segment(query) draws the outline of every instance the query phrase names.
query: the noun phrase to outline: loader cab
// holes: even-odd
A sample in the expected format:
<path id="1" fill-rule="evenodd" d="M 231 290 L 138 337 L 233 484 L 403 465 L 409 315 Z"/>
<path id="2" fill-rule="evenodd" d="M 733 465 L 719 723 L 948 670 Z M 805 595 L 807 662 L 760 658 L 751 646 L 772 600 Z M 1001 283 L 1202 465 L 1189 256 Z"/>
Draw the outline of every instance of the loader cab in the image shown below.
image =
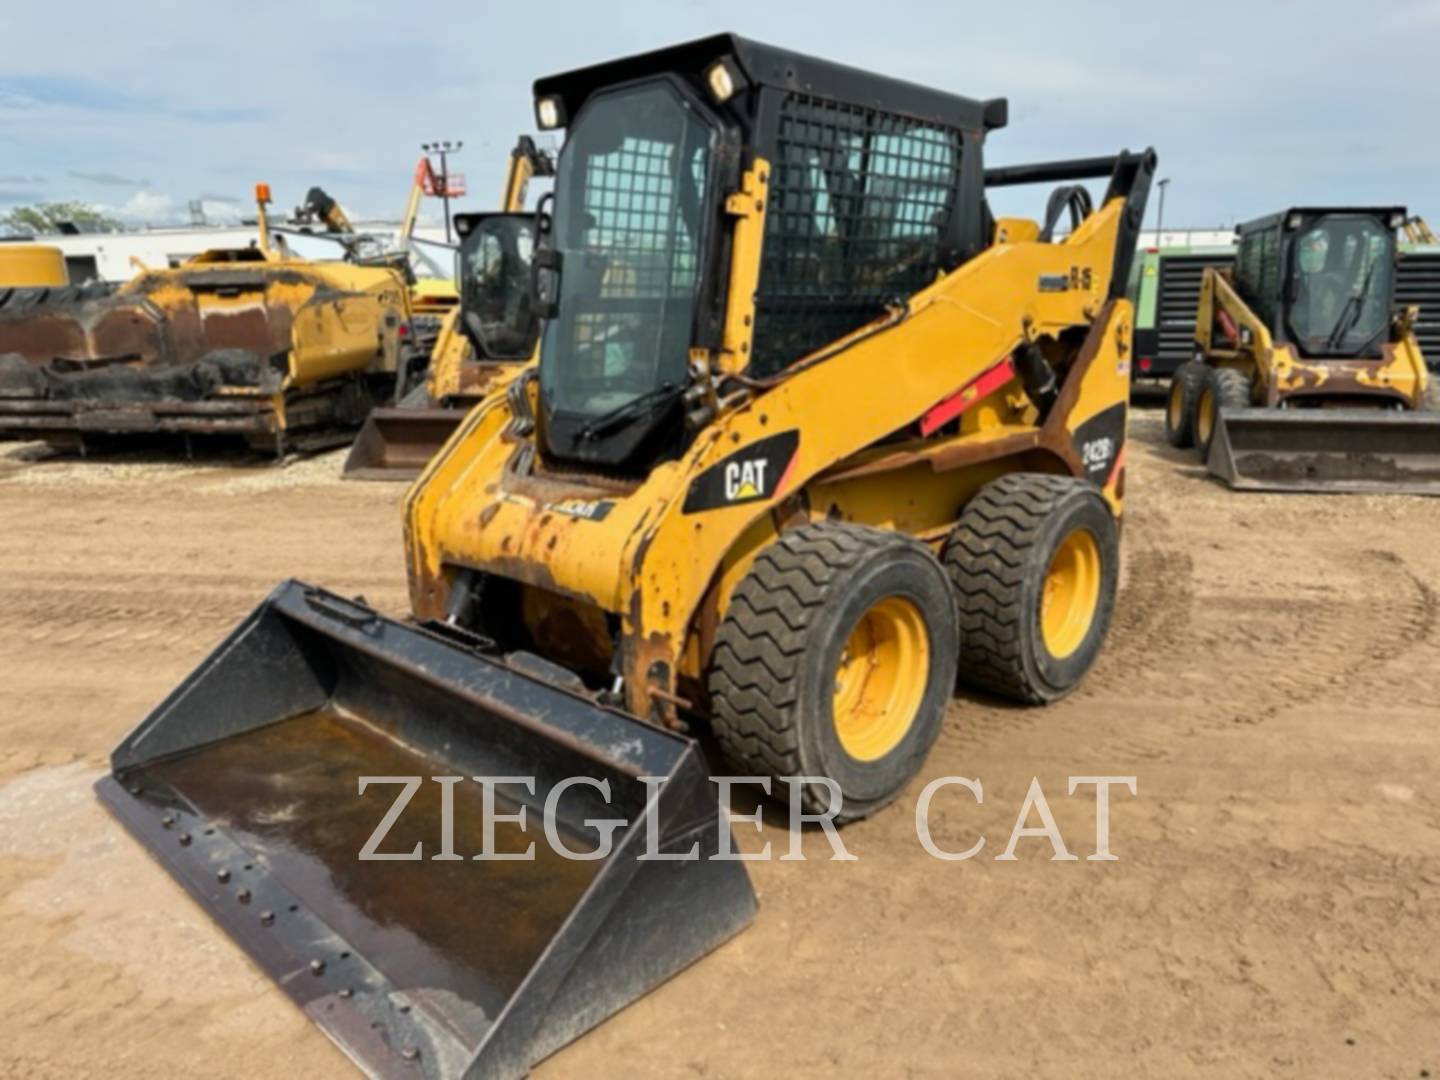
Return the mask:
<path id="1" fill-rule="evenodd" d="M 1238 226 L 1235 271 L 1236 289 L 1267 325 L 1276 341 L 1292 344 L 1307 360 L 1378 358 L 1390 337 L 1395 288 L 1396 230 L 1406 218 L 1402 208 L 1295 208 Z"/>
<path id="2" fill-rule="evenodd" d="M 533 354 L 540 326 L 531 302 L 530 287 L 539 223 L 536 213 L 501 212 L 455 214 L 454 224 L 460 240 L 456 268 L 462 327 L 480 357 L 492 360 L 525 360 Z"/>
<path id="3" fill-rule="evenodd" d="M 543 79 L 534 84 L 539 127 L 568 129 L 556 168 L 552 226 L 536 262 L 534 302 L 545 323 L 540 347 L 538 431 L 543 460 L 634 476 L 685 452 L 711 376 L 764 379 L 872 321 L 989 243 L 981 147 L 985 131 L 1004 125 L 1004 102 L 964 99 L 723 34 L 660 51 Z M 747 171 L 765 171 L 763 244 L 736 247 L 737 208 L 726 201 L 739 192 Z M 740 316 L 745 332 L 726 326 L 732 281 L 748 281 L 755 307 Z M 733 355 L 735 339 L 744 339 L 744 355 Z"/>

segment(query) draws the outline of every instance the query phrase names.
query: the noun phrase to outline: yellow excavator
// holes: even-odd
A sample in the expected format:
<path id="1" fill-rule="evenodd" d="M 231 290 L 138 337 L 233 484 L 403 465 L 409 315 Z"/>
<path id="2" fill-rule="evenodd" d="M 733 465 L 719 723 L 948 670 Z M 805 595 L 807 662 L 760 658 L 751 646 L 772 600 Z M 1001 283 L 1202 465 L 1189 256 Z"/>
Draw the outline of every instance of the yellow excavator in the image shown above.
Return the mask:
<path id="1" fill-rule="evenodd" d="M 523 333 L 506 336 L 490 332 L 482 344 L 483 327 L 504 318 L 506 307 L 528 299 L 507 283 L 526 279 L 534 239 L 529 219 L 520 217 L 532 178 L 554 176 L 553 159 L 528 136 L 521 136 L 510 155 L 499 213 L 513 223 L 482 229 L 478 226 L 495 215 L 463 213 L 454 218 L 460 241 L 456 262 L 459 302 L 443 312 L 422 384 L 410 390 L 416 371 L 397 381 L 397 404 L 372 410 L 348 455 L 342 475 L 347 479 L 412 481 L 450 436 L 497 375 L 532 358 L 539 325 L 527 325 Z M 415 198 L 405 219 L 412 222 Z"/>
<path id="2" fill-rule="evenodd" d="M 1166 412 L 1167 439 L 1177 447 L 1195 446 L 1211 472 L 1236 490 L 1440 494 L 1440 386 L 1428 370 L 1416 336 L 1417 307 L 1395 310 L 1397 231 L 1415 224 L 1399 207 L 1299 207 L 1239 225 L 1235 265 L 1205 268 L 1196 317 L 1196 358 L 1181 365 L 1172 378 Z"/>
<path id="3" fill-rule="evenodd" d="M 533 87 L 541 128 L 567 128 L 551 204 L 535 215 L 528 301 L 478 331 L 482 349 L 544 321 L 537 360 L 503 374 L 407 494 L 405 530 L 413 613 L 400 620 L 310 584 L 285 582 L 115 750 L 99 796 L 324 1031 L 371 1075 L 516 1076 L 745 927 L 756 907 L 708 775 L 748 775 L 796 813 L 847 821 L 880 811 L 917 775 L 945 720 L 956 680 L 1020 702 L 1047 703 L 1074 689 L 1101 651 L 1116 599 L 1133 321 L 1125 289 L 1155 165 L 1154 152 L 985 169 L 984 142 L 1007 122 L 1006 101 L 965 98 L 724 34 L 541 79 Z M 1056 184 L 1042 220 L 992 217 L 987 189 Z M 711 729 L 725 760 L 707 764 L 695 735 Z M 515 226 L 502 215 L 475 224 L 480 234 Z"/>
<path id="4" fill-rule="evenodd" d="M 375 265 L 294 259 L 269 227 L 269 186 L 257 185 L 259 244 L 244 248 L 207 250 L 176 268 L 147 269 L 110 294 L 63 303 L 0 308 L 0 438 L 30 438 L 82 449 L 96 438 L 162 434 L 241 437 L 254 448 L 277 455 L 334 444 L 361 423 L 377 395 L 388 395 L 405 347 L 402 330 L 411 320 L 406 273 L 390 260 Z"/>

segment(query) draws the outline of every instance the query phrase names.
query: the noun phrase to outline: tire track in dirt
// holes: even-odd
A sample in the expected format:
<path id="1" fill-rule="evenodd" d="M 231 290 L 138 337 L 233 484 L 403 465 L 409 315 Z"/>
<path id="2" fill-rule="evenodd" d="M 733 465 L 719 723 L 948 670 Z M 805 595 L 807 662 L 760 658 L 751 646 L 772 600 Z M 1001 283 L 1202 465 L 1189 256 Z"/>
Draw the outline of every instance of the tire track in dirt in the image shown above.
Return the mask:
<path id="1" fill-rule="evenodd" d="M 6 641 L 8 649 L 55 653 L 61 649 L 70 660 L 92 656 L 101 666 L 135 652 L 206 649 L 219 641 L 243 604 L 235 593 L 200 591 L 144 593 L 117 591 L 96 593 L 65 589 L 32 588 L 0 591 L 0 638 Z"/>
<path id="2" fill-rule="evenodd" d="M 162 588 L 132 589 L 30 586 L 0 588 L 0 638 L 11 648 L 86 645 L 104 645 L 108 651 L 165 645 L 196 647 L 197 637 L 210 627 L 229 628 L 267 596 L 277 583 L 273 579 L 256 579 L 252 582 L 231 580 L 224 589 L 206 588 L 183 582 L 178 589 L 173 579 Z M 219 631 L 199 643 L 212 643 L 220 637 Z M 385 582 L 382 587 L 388 592 L 391 583 Z"/>
<path id="3" fill-rule="evenodd" d="M 1434 639 L 1440 622 L 1440 594 L 1396 552 L 1385 548 L 1340 549 L 1287 564 L 1277 554 L 1204 565 L 1179 543 L 1167 517 L 1152 505 L 1127 530 L 1126 573 L 1107 645 L 1086 681 L 1062 704 L 1034 709 L 978 696 L 962 688 L 936 747 L 964 756 L 995 741 L 1042 725 L 1053 726 L 1055 738 L 1081 735 L 1088 755 L 1153 762 L 1174 758 L 1179 740 L 1267 721 L 1284 711 L 1319 703 L 1333 694 L 1358 702 L 1369 692 L 1391 689 L 1408 656 Z M 1155 714 L 1148 723 L 1135 724 L 1133 714 L 1113 720 L 1070 713 L 1066 705 L 1126 700 Z M 1231 585 L 1237 563 L 1259 575 L 1253 588 Z M 1196 694 L 1214 694 L 1214 710 L 1194 708 Z M 1183 725 L 1169 723 L 1169 712 L 1186 715 Z M 1197 586 L 1213 594 L 1204 600 L 1197 597 Z M 1220 500 L 1245 498 L 1216 491 Z M 1285 575 L 1297 577 L 1287 589 Z"/>
<path id="4" fill-rule="evenodd" d="M 1124 571 L 1108 639 L 1094 669 L 1066 702 L 1082 703 L 1118 692 L 1128 693 L 1137 671 L 1145 670 L 1156 656 L 1168 656 L 1185 643 L 1194 601 L 1194 560 L 1188 552 L 1172 545 L 1168 521 L 1162 515 L 1152 514 L 1127 528 L 1122 551 Z M 1042 724 L 1059 722 L 1057 714 L 1066 707 L 1064 703 L 1046 707 L 1023 706 L 993 698 L 962 687 L 936 745 L 970 752 L 995 740 Z M 1141 756 L 1153 755 L 1154 747 L 1136 745 L 1132 750 Z M 1123 741 L 1116 749 L 1126 750 Z"/>
<path id="5" fill-rule="evenodd" d="M 1440 617 L 1440 602 L 1434 589 L 1393 551 L 1369 549 L 1350 567 L 1359 571 L 1354 586 L 1327 589 L 1312 601 L 1259 600 L 1265 610 L 1252 613 L 1252 622 L 1267 615 L 1272 624 L 1227 638 L 1222 634 L 1201 634 L 1187 654 L 1188 665 L 1223 671 L 1225 699 L 1246 701 L 1244 708 L 1226 704 L 1180 730 L 1167 730 L 1163 723 L 1151 723 L 1106 746 L 1153 762 L 1174 757 L 1177 738 L 1228 730 L 1239 724 L 1263 724 L 1282 712 L 1318 703 L 1336 690 L 1352 701 L 1364 701 L 1366 692 L 1382 688 L 1411 652 L 1432 640 Z M 1263 629 L 1273 630 L 1278 615 L 1294 627 L 1294 637 L 1277 649 Z M 1337 603 L 1337 593 L 1349 599 Z"/>

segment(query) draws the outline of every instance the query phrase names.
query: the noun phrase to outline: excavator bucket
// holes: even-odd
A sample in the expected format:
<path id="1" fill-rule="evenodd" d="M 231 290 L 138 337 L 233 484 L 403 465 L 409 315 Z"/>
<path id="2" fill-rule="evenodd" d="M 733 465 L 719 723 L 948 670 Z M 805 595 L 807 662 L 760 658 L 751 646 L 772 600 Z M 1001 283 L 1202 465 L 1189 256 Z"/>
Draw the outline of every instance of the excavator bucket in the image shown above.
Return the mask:
<path id="1" fill-rule="evenodd" d="M 1440 413 L 1424 411 L 1403 412 L 1358 408 L 1334 409 L 1292 409 L 1254 408 L 1221 411 L 1208 459 L 1208 470 L 1236 490 L 1355 493 L 1364 492 L 1440 495 Z"/>
<path id="2" fill-rule="evenodd" d="M 373 1076 L 515 1076 L 716 947 L 752 920 L 756 901 L 742 863 L 715 857 L 733 851 L 701 754 L 693 741 L 601 706 L 535 658 L 489 656 L 479 639 L 455 637 L 439 627 L 393 621 L 356 602 L 293 581 L 283 584 L 112 753 L 112 773 L 96 785 L 105 804 L 193 897 L 363 1070 Z"/>
<path id="3" fill-rule="evenodd" d="M 409 481 L 417 477 L 424 467 L 442 447 L 466 416 L 464 408 L 421 408 L 396 406 L 372 410 L 347 456 L 342 473 L 344 479 Z"/>

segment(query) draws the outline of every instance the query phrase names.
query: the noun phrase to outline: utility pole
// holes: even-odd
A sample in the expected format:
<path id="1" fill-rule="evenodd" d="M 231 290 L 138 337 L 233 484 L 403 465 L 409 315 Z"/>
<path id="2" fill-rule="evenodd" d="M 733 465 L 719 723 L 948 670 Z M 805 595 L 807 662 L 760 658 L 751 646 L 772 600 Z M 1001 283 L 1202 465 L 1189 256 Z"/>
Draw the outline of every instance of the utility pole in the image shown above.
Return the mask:
<path id="1" fill-rule="evenodd" d="M 1158 181 L 1159 195 L 1159 199 L 1155 245 L 1157 247 L 1161 246 L 1161 233 L 1163 229 L 1163 220 L 1166 188 L 1170 182 L 1170 178 L 1163 178 Z"/>
<path id="2" fill-rule="evenodd" d="M 444 208 L 445 235 L 447 244 L 452 242 L 451 230 L 450 197 L 452 193 L 448 168 L 448 154 L 457 153 L 463 148 L 463 141 L 443 140 L 422 144 L 422 150 L 427 154 L 438 153 L 440 160 L 440 167 L 438 175 L 438 193 L 442 197 Z M 457 195 L 463 193 L 456 190 Z"/>

